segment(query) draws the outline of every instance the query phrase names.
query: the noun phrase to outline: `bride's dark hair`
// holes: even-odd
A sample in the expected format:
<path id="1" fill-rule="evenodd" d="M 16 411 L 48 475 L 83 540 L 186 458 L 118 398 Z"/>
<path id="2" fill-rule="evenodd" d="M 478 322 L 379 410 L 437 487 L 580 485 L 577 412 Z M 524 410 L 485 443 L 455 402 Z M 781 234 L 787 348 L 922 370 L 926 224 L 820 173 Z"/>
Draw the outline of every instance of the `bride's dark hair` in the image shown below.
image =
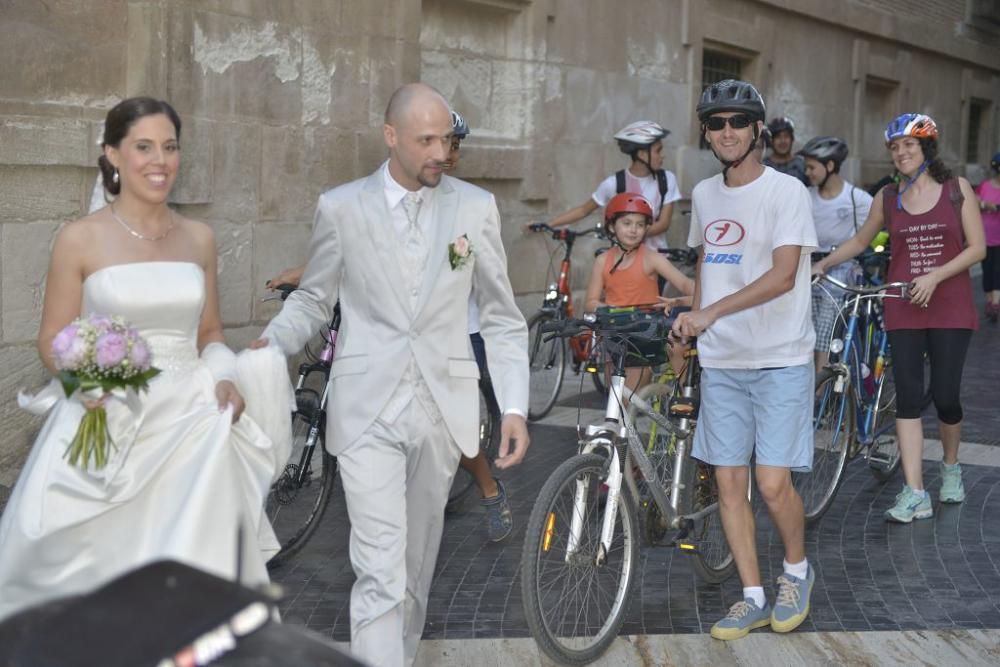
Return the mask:
<path id="1" fill-rule="evenodd" d="M 152 115 L 165 114 L 174 126 L 179 141 L 181 132 L 181 119 L 169 102 L 148 97 L 133 97 L 122 101 L 110 110 L 105 118 L 102 146 L 118 147 L 133 125 L 141 118 Z M 120 183 L 114 180 L 115 168 L 103 153 L 98 159 L 98 165 L 100 169 L 104 186 L 108 193 L 115 195 L 120 194 Z"/>

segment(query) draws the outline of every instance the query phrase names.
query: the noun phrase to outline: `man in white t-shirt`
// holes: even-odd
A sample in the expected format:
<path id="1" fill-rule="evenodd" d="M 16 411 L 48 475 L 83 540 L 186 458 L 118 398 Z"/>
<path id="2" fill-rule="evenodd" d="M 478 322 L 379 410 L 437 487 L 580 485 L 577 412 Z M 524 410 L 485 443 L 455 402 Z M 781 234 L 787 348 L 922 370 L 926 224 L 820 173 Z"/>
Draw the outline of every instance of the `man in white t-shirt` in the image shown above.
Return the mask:
<path id="1" fill-rule="evenodd" d="M 866 221 L 873 199 L 867 192 L 852 185 L 839 174 L 840 168 L 849 153 L 845 140 L 832 136 L 820 136 L 810 140 L 798 153 L 805 161 L 805 173 L 810 182 L 809 191 L 819 250 L 813 254 L 813 260 L 818 261 L 856 234 L 861 225 Z M 834 324 L 844 292 L 828 283 L 814 285 L 812 295 L 812 316 L 816 333 L 815 364 L 817 374 L 828 362 Z M 857 262 L 851 259 L 827 271 L 828 275 L 848 284 L 853 284 L 860 271 Z"/>
<path id="2" fill-rule="evenodd" d="M 775 632 L 790 632 L 806 618 L 815 575 L 805 556 L 803 504 L 791 481 L 791 471 L 809 471 L 813 453 L 812 404 L 814 380 L 812 357 L 814 335 L 810 317 L 810 251 L 817 245 L 806 188 L 797 179 L 763 166 L 754 148 L 763 129 L 764 103 L 756 89 L 749 82 L 726 80 L 705 88 L 697 109 L 707 143 L 725 167 L 723 173 L 701 182 L 693 190 L 689 244 L 701 250 L 692 312 L 679 314 L 674 326 L 675 335 L 696 336 L 702 369 L 700 411 L 691 455 L 715 467 L 721 519 L 744 588 L 742 599 L 710 630 L 713 637 L 730 641 L 744 636 L 752 629 L 770 625 Z M 756 459 L 756 483 L 785 546 L 785 560 L 773 609 L 764 595 L 757 558 L 754 517 L 747 495 L 750 478 L 749 466 L 753 455 Z"/>
<path id="3" fill-rule="evenodd" d="M 652 205 L 654 212 L 654 222 L 647 232 L 646 246 L 658 251 L 667 249 L 666 233 L 671 223 L 673 203 L 681 198 L 675 175 L 671 172 L 663 169 L 663 140 L 670 132 L 657 123 L 650 121 L 638 121 L 628 125 L 613 136 L 621 151 L 631 158 L 630 166 L 605 178 L 586 202 L 557 216 L 550 224 L 554 227 L 571 224 L 599 209 L 603 210 L 612 197 L 619 193 L 630 192 L 643 195 Z"/>

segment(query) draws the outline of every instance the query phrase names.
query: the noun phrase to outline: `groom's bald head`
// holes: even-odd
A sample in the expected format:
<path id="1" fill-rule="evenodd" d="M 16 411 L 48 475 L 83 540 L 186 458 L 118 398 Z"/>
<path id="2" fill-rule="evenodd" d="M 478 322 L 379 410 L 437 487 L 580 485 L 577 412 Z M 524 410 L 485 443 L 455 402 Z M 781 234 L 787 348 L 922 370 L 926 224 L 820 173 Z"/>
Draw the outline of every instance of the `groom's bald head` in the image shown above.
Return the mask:
<path id="1" fill-rule="evenodd" d="M 436 106 L 445 110 L 450 115 L 450 108 L 444 97 L 435 88 L 423 83 L 411 83 L 400 86 L 391 96 L 386 107 L 384 123 L 396 126 L 406 122 L 408 116 L 416 112 L 427 111 Z"/>

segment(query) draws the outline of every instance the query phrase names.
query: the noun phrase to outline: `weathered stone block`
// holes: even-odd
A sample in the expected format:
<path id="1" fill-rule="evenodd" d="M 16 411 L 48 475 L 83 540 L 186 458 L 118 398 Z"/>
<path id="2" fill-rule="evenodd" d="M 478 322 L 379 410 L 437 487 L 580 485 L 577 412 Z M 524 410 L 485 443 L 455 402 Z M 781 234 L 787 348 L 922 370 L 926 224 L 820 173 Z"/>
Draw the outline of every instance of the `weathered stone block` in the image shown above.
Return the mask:
<path id="1" fill-rule="evenodd" d="M 258 295 L 263 295 L 263 285 L 253 285 L 252 259 L 253 255 L 252 225 L 223 222 L 213 222 L 218 253 L 218 286 L 220 310 L 223 323 L 230 325 L 239 325 L 247 323 L 251 320 L 252 302 Z"/>
<path id="2" fill-rule="evenodd" d="M 302 75 L 302 30 L 273 22 L 245 19 L 204 12 L 194 12 L 192 24 L 192 34 L 178 37 L 191 44 L 193 56 L 193 104 L 199 112 L 214 116 L 251 117 L 278 123 L 297 123 L 302 117 L 301 81 Z"/>
<path id="3" fill-rule="evenodd" d="M 31 392 L 40 388 L 48 379 L 48 373 L 40 363 L 34 344 L 0 346 L 0 375 L 4 380 L 0 385 L 0 427 L 5 435 L 0 440 L 0 484 L 9 487 L 13 485 L 30 449 L 42 419 L 18 408 L 16 398 L 18 391 L 24 390 Z"/>
<path id="4" fill-rule="evenodd" d="M 44 286 L 49 259 L 50 248 L 61 223 L 54 222 L 8 223 L 1 225 L 3 231 L 2 236 L 0 279 L 2 287 L 2 300 L 3 320 L 0 339 L 5 343 L 33 342 L 37 337 L 44 294 Z"/>
<path id="5" fill-rule="evenodd" d="M 90 188 L 91 182 L 84 186 L 84 181 L 90 181 L 90 171 L 74 167 L 51 166 L 43 167 L 10 167 L 0 165 L 0 220 L 11 221 L 59 220 L 74 218 L 81 213 L 81 198 L 84 187 Z"/>
<path id="6" fill-rule="evenodd" d="M 214 133 L 215 123 L 206 119 L 194 117 L 184 117 L 182 121 L 181 141 L 182 153 L 180 169 L 170 197 L 171 201 L 178 204 L 202 204 L 211 203 L 214 198 Z"/>
<path id="7" fill-rule="evenodd" d="M 57 165 L 90 166 L 88 145 L 90 137 L 89 123 L 83 120 L 22 116 L 0 116 L 0 164 L 15 165 Z"/>
<path id="8" fill-rule="evenodd" d="M 254 225 L 253 283 L 257 289 L 255 294 L 263 294 L 262 289 L 266 281 L 286 269 L 304 265 L 308 259 L 309 249 L 308 245 L 312 226 L 311 222 L 298 222 L 294 223 L 267 223 Z M 258 298 L 253 299 L 253 319 L 257 322 L 264 322 L 273 317 L 281 308 L 281 300 L 263 302 Z"/>

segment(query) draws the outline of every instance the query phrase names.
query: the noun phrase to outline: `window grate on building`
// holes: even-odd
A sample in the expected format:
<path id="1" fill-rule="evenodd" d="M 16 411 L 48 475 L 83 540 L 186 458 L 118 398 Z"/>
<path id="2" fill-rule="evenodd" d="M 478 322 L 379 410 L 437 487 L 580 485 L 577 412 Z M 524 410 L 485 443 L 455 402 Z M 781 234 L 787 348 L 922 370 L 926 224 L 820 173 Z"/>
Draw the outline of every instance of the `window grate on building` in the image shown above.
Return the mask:
<path id="1" fill-rule="evenodd" d="M 743 61 L 738 57 L 714 51 L 706 50 L 703 52 L 702 71 L 702 90 L 714 83 L 728 79 L 741 79 Z"/>
<path id="2" fill-rule="evenodd" d="M 974 164 L 979 162 L 980 154 L 979 147 L 983 120 L 986 116 L 986 112 L 988 103 L 982 100 L 972 99 L 969 108 L 969 119 L 966 149 L 966 164 Z"/>
<path id="3" fill-rule="evenodd" d="M 729 79 L 742 79 L 743 60 L 736 56 L 706 49 L 703 53 L 702 64 L 702 90 L 715 83 Z M 708 143 L 702 134 L 699 138 L 699 145 L 701 149 L 709 149 Z"/>

